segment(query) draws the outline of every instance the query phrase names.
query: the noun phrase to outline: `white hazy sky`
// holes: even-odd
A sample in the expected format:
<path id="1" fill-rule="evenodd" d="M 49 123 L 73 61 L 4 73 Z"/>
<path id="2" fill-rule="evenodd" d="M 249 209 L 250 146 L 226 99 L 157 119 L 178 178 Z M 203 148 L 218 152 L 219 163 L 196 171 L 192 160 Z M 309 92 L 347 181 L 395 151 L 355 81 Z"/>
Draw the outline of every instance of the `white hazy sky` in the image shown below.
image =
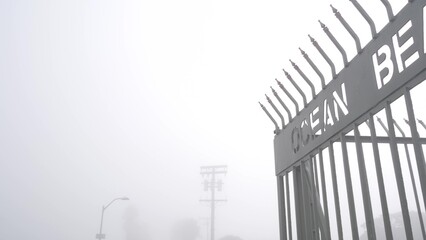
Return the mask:
<path id="1" fill-rule="evenodd" d="M 99 230 L 101 207 L 115 197 L 128 196 L 130 201 L 115 203 L 106 211 L 104 229 L 108 239 L 125 239 L 125 209 L 138 212 L 137 224 L 154 239 L 168 239 L 170 225 L 178 219 L 191 218 L 198 220 L 209 216 L 208 206 L 198 202 L 204 196 L 199 167 L 204 165 L 227 164 L 229 172 L 224 179 L 226 190 L 218 196 L 229 200 L 217 208 L 217 236 L 237 235 L 246 240 L 278 240 L 278 216 L 273 154 L 273 126 L 256 102 L 265 102 L 263 94 L 270 93 L 269 86 L 274 84 L 274 78 L 283 79 L 281 68 L 289 66 L 287 59 L 292 58 L 304 65 L 296 47 L 302 46 L 312 57 L 318 56 L 307 37 L 308 32 L 317 38 L 330 53 L 338 68 L 342 67 L 340 57 L 320 28 L 317 20 L 322 19 L 338 37 L 352 58 L 355 53 L 354 44 L 332 14 L 328 4 L 333 3 L 352 22 L 364 45 L 370 40 L 369 30 L 349 1 L 229 0 L 19 0 L 0 0 L 0 239 L 31 239 L 35 240 L 58 239 L 93 239 Z M 385 10 L 379 1 L 360 1 L 373 16 L 380 30 L 386 23 Z M 391 1 L 396 12 L 406 2 Z M 205 227 L 200 220 L 201 239 L 205 239 Z"/>

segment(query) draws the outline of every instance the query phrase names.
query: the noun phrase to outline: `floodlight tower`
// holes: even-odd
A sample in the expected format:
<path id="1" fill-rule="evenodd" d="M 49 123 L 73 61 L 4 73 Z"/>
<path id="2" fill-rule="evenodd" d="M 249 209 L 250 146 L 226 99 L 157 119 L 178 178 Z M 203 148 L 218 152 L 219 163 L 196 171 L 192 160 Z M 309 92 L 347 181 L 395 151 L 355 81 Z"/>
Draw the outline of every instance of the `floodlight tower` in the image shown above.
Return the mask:
<path id="1" fill-rule="evenodd" d="M 204 202 L 210 202 L 211 210 L 211 232 L 210 230 L 211 236 L 211 240 L 214 240 L 214 233 L 215 211 L 215 203 L 218 202 L 225 202 L 226 200 L 215 199 L 215 190 L 222 191 L 222 189 L 223 183 L 221 179 L 217 180 L 216 179 L 216 174 L 225 174 L 226 176 L 227 170 L 227 166 L 225 165 L 218 165 L 214 166 L 202 166 L 200 172 L 202 176 L 207 176 L 208 179 L 210 176 L 210 181 L 206 178 L 203 184 L 204 184 L 204 191 L 206 191 L 210 190 L 211 192 L 211 199 L 202 199 L 199 201 Z"/>

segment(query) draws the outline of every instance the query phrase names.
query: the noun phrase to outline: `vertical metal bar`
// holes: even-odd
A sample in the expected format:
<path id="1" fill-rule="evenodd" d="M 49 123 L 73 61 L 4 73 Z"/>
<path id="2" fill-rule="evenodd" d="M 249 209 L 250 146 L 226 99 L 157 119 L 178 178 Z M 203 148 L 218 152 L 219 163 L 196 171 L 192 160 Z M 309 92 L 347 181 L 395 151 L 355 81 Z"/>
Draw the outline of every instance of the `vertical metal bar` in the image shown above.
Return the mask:
<path id="1" fill-rule="evenodd" d="M 323 203 L 324 213 L 325 217 L 325 221 L 324 225 L 325 225 L 324 231 L 325 239 L 331 239 L 330 226 L 329 216 L 328 209 L 327 193 L 325 179 L 324 167 L 323 160 L 323 156 L 321 148 L 319 151 L 319 161 L 321 176 L 322 191 Z"/>
<path id="2" fill-rule="evenodd" d="M 275 125 L 275 129 L 274 133 L 277 134 L 281 131 L 280 130 L 279 127 L 277 123 L 270 113 L 269 112 L 264 106 L 264 105 L 259 102 L 259 103 L 261 107 L 273 123 Z"/>
<path id="3" fill-rule="evenodd" d="M 274 79 L 278 82 L 277 83 L 279 86 L 289 98 L 293 103 L 295 105 L 296 115 L 298 115 L 299 111 L 299 107 L 297 102 L 294 98 L 288 91 L 289 90 L 285 89 L 282 83 L 276 79 Z"/>
<path id="4" fill-rule="evenodd" d="M 312 205 L 309 197 L 310 193 L 310 192 L 307 185 L 308 181 L 308 177 L 306 175 L 306 168 L 305 163 L 302 159 L 300 166 L 301 186 L 302 201 L 303 207 L 302 205 L 304 215 L 303 216 L 304 219 L 303 224 L 302 230 L 304 235 L 303 234 L 303 239 L 307 239 L 311 238 L 312 234 L 312 218 L 310 212 L 311 214 Z"/>
<path id="5" fill-rule="evenodd" d="M 307 104 L 307 99 L 305 93 L 303 91 L 293 79 L 289 73 L 283 69 L 284 72 L 287 78 L 292 84 L 296 89 L 302 97 L 304 104 L 305 108 L 306 107 L 308 103 Z"/>
<path id="6" fill-rule="evenodd" d="M 316 65 L 315 65 L 307 54 L 300 48 L 299 49 L 302 55 L 306 60 L 309 64 L 314 70 L 320 78 L 322 89 L 325 89 L 325 79 L 323 75 Z"/>
<path id="7" fill-rule="evenodd" d="M 293 169 L 293 177 L 294 191 L 296 220 L 297 235 L 298 239 L 305 239 L 304 236 L 303 228 L 304 218 L 303 220 L 304 213 L 302 193 L 303 189 L 301 183 L 300 170 L 300 166 L 295 166 Z"/>
<path id="8" fill-rule="evenodd" d="M 406 236 L 407 240 L 413 239 L 411 224 L 407 202 L 405 189 L 403 181 L 403 177 L 400 162 L 397 146 L 395 139 L 395 132 L 392 118 L 392 114 L 390 106 L 390 102 L 387 102 L 385 108 L 389 132 L 390 146 L 393 163 L 398 190 L 403 217 Z"/>
<path id="9" fill-rule="evenodd" d="M 388 208 L 385 189 L 382 170 L 378 145 L 376 134 L 375 125 L 374 121 L 373 114 L 370 113 L 369 120 L 369 125 L 372 142 L 374 158 L 375 162 L 376 170 L 376 174 L 378 182 L 379 191 L 381 203 L 382 214 L 384 222 L 385 229 L 386 239 L 391 240 L 393 239 Z"/>
<path id="10" fill-rule="evenodd" d="M 425 229 L 422 215 L 420 206 L 418 194 L 413 171 L 412 167 L 411 160 L 409 152 L 407 143 L 404 143 L 404 148 L 409 169 L 410 176 L 412 184 L 413 192 L 414 190 L 415 199 L 418 215 L 422 233 L 423 237 L 423 239 L 426 239 Z M 394 119 L 393 121 L 396 127 L 405 139 L 405 137 L 406 137 L 404 132 L 397 122 Z"/>
<path id="11" fill-rule="evenodd" d="M 406 89 L 405 93 L 404 94 L 406 104 L 409 126 L 410 124 L 410 128 L 413 144 L 414 150 L 417 166 L 420 182 L 422 193 L 423 199 L 423 203 L 426 210 L 426 203 L 425 199 L 426 195 L 426 165 L 425 163 L 423 150 L 421 145 L 419 141 L 419 135 L 417 130 L 417 126 L 415 122 L 415 119 L 413 107 L 411 96 L 409 89 Z"/>
<path id="12" fill-rule="evenodd" d="M 315 170 L 315 176 L 309 175 L 309 173 L 308 172 L 308 176 L 310 176 L 310 182 L 312 186 L 312 192 L 311 190 L 312 196 L 312 201 L 313 207 L 312 211 L 313 216 L 314 230 L 315 230 L 313 238 L 316 239 L 327 239 L 326 236 L 327 230 L 326 222 L 327 222 L 324 215 L 323 208 L 320 201 L 319 190 L 319 186 L 317 174 L 318 174 L 318 168 L 315 162 L 316 162 L 316 158 L 315 157 L 311 157 L 310 166 L 310 170 L 309 170 L 312 175 Z M 316 183 L 313 182 L 316 181 Z"/>
<path id="13" fill-rule="evenodd" d="M 357 1 L 358 0 L 350 0 L 355 7 L 360 13 L 368 23 L 369 24 L 372 36 L 375 39 L 377 37 L 377 33 L 375 25 L 373 20 L 372 19 L 362 7 Z"/>
<path id="14" fill-rule="evenodd" d="M 316 157 L 314 157 L 316 156 L 312 157 L 313 165 L 313 171 L 315 174 L 314 173 L 315 179 L 315 186 L 318 188 L 316 188 L 318 195 L 319 193 L 319 183 L 318 172 L 318 168 L 316 162 L 318 161 Z"/>
<path id="15" fill-rule="evenodd" d="M 287 240 L 286 222 L 285 201 L 284 190 L 284 186 L 283 177 L 279 175 L 277 177 L 278 198 L 279 218 L 279 222 L 280 236 L 280 240 Z"/>
<path id="16" fill-rule="evenodd" d="M 360 177 L 362 191 L 364 207 L 366 226 L 367 227 L 368 239 L 376 239 L 374 220 L 372 210 L 368 181 L 363 150 L 362 144 L 360 138 L 360 133 L 357 125 L 355 123 L 354 128 L 354 132 L 356 149 L 359 169 L 359 173 Z"/>
<path id="17" fill-rule="evenodd" d="M 279 96 L 277 92 L 271 87 L 271 89 L 274 95 L 283 107 L 287 113 L 288 117 L 288 121 L 291 122 L 292 120 L 291 112 L 290 111 L 288 107 L 287 107 L 283 101 Z"/>
<path id="18" fill-rule="evenodd" d="M 288 228 L 288 232 L 289 240 L 292 240 L 292 229 L 291 212 L 291 207 L 290 196 L 289 183 L 289 179 L 288 174 L 290 173 L 286 173 L 285 178 L 286 176 L 286 189 L 287 207 L 287 212 Z"/>
<path id="19" fill-rule="evenodd" d="M 277 114 L 281 120 L 282 128 L 283 129 L 284 129 L 286 125 L 285 124 L 284 118 L 280 111 L 277 108 L 270 98 L 265 94 L 265 96 L 267 100 Z"/>
<path id="20" fill-rule="evenodd" d="M 347 55 L 344 49 L 334 36 L 329 30 L 327 26 L 319 20 L 318 21 L 323 30 L 336 47 L 338 49 L 342 56 L 345 68 L 346 67 L 347 67 L 349 63 L 347 57 Z"/>
<path id="21" fill-rule="evenodd" d="M 342 154 L 344 169 L 346 184 L 348 203 L 349 208 L 351 225 L 352 233 L 352 239 L 354 240 L 358 240 L 359 238 L 358 231 L 358 227 L 355 208 L 353 192 L 352 182 L 349 163 L 348 158 L 347 144 L 346 143 L 345 135 L 342 131 L 340 135 L 341 140 Z"/>
<path id="22" fill-rule="evenodd" d="M 322 210 L 317 208 L 321 205 L 317 203 L 319 199 L 317 197 L 318 193 L 316 188 L 314 176 L 314 170 L 313 165 L 314 163 L 312 155 L 308 161 L 308 163 L 309 163 L 307 167 L 308 175 L 310 181 L 310 185 L 311 187 L 310 191 L 311 195 L 311 203 L 312 223 L 312 233 L 311 233 L 314 240 L 319 239 L 319 226 L 316 221 L 320 211 L 322 212 Z"/>
<path id="23" fill-rule="evenodd" d="M 381 1 L 385 7 L 386 9 L 389 20 L 389 21 L 393 21 L 395 16 L 394 15 L 390 4 L 388 0 L 381 0 Z"/>
<path id="24" fill-rule="evenodd" d="M 298 66 L 299 65 L 295 64 L 292 60 L 289 60 L 291 64 L 293 67 L 305 81 L 309 86 L 311 89 L 312 99 L 314 99 L 316 97 L 315 88 L 313 84 L 307 77 L 303 72 Z"/>
<path id="25" fill-rule="evenodd" d="M 330 5 L 334 14 L 349 33 L 355 41 L 356 46 L 358 54 L 362 52 L 362 49 L 359 37 L 358 36 L 346 21 L 342 16 L 338 10 L 331 5 Z"/>
<path id="26" fill-rule="evenodd" d="M 333 80 L 337 76 L 335 66 L 331 59 L 328 56 L 324 51 L 319 45 L 315 39 L 309 35 L 308 35 L 312 43 L 319 52 L 327 62 L 331 68 Z"/>
<path id="27" fill-rule="evenodd" d="M 334 199 L 336 214 L 336 219 L 338 231 L 339 240 L 343 240 L 343 233 L 342 228 L 341 217 L 340 206 L 338 189 L 335 163 L 334 152 L 333 143 L 330 141 L 329 151 L 330 163 L 332 178 L 333 185 Z"/>

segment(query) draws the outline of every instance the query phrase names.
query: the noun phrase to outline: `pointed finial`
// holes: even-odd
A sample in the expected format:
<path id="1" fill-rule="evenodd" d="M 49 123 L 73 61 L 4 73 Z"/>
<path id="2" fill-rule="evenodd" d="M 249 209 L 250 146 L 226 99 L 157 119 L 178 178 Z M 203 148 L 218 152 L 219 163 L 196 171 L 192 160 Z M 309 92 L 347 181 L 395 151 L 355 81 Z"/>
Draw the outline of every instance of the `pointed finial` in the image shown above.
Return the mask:
<path id="1" fill-rule="evenodd" d="M 331 3 L 330 6 L 331 7 L 334 14 L 339 14 L 339 11 L 335 8 L 334 7 Z"/>
<path id="2" fill-rule="evenodd" d="M 271 89 L 275 96 L 277 93 L 271 85 L 270 87 Z"/>
<path id="3" fill-rule="evenodd" d="M 309 39 L 310 38 L 311 43 L 316 44 L 316 40 L 310 35 L 308 34 Z"/>
<path id="4" fill-rule="evenodd" d="M 268 102 L 271 102 L 271 100 L 265 93 L 265 96 Z"/>
<path id="5" fill-rule="evenodd" d="M 261 108 L 266 112 L 267 110 L 265 106 L 259 101 L 258 103 L 259 103 Z"/>
<path id="6" fill-rule="evenodd" d="M 290 62 L 294 69 L 295 68 L 297 71 L 299 68 L 290 58 L 289 60 Z"/>
<path id="7" fill-rule="evenodd" d="M 282 83 L 278 80 L 277 79 L 276 77 L 275 79 L 277 83 L 280 87 L 283 87 Z"/>
<path id="8" fill-rule="evenodd" d="M 319 20 L 318 21 L 320 24 L 321 28 L 325 31 L 329 30 L 328 29 L 326 25 Z"/>
<path id="9" fill-rule="evenodd" d="M 304 57 L 307 56 L 306 52 L 299 47 L 299 49 L 301 53 Z"/>
<path id="10" fill-rule="evenodd" d="M 284 72 L 287 78 L 288 76 L 288 78 L 291 77 L 289 73 L 284 69 L 282 69 Z"/>

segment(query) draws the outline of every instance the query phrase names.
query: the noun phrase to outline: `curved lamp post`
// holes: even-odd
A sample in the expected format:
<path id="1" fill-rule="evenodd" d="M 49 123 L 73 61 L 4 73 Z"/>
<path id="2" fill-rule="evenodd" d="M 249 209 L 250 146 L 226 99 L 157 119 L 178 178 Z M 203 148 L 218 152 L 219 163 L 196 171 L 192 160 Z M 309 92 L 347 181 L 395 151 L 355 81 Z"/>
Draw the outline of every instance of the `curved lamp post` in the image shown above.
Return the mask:
<path id="1" fill-rule="evenodd" d="M 116 198 L 114 199 L 105 206 L 102 207 L 102 213 L 101 218 L 100 229 L 99 234 L 96 235 L 96 239 L 99 239 L 100 240 L 105 238 L 105 234 L 102 234 L 102 230 L 103 222 L 104 211 L 114 202 L 117 200 L 129 200 L 129 198 L 125 197 L 119 197 L 121 198 Z"/>

